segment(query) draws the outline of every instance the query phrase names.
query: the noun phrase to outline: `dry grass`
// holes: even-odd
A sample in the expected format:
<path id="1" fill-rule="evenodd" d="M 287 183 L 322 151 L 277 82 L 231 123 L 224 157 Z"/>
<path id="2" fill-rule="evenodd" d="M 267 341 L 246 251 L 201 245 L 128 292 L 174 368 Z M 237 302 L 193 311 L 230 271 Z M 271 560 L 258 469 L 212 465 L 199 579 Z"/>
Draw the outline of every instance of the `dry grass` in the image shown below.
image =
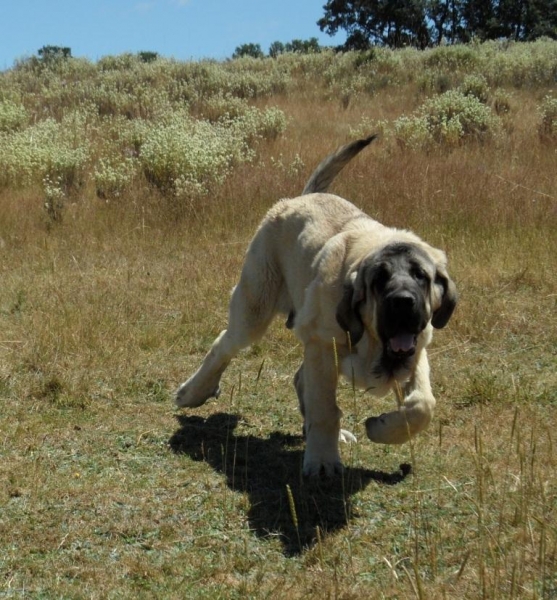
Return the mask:
<path id="1" fill-rule="evenodd" d="M 301 424 L 291 380 L 302 351 L 280 322 L 261 345 L 246 351 L 226 373 L 222 397 L 193 412 L 174 412 L 172 390 L 195 368 L 214 337 L 226 324 L 228 294 L 238 275 L 247 241 L 264 212 L 279 197 L 297 194 L 316 162 L 347 138 L 363 117 L 393 119 L 417 106 L 416 90 L 410 85 L 355 98 L 346 109 L 319 90 L 305 89 L 269 100 L 286 112 L 290 124 L 284 136 L 261 144 L 256 162 L 238 166 L 226 183 L 194 210 L 179 207 L 140 186 L 119 202 L 103 203 L 87 190 L 82 200 L 65 208 L 63 222 L 49 223 L 39 191 L 0 192 L 0 406 L 0 596 L 39 598 L 361 598 L 554 598 L 557 594 L 556 360 L 557 236 L 556 147 L 538 138 L 535 108 L 541 92 L 517 91 L 502 140 L 428 153 L 403 152 L 385 140 L 376 144 L 341 176 L 333 188 L 388 224 L 409 227 L 448 251 L 462 301 L 448 328 L 437 334 L 431 354 L 434 388 L 439 401 L 435 422 L 411 447 L 377 447 L 364 440 L 363 420 L 392 406 L 395 398 L 373 401 L 347 384 L 339 392 L 347 426 L 362 438 L 356 446 L 344 447 L 345 478 L 322 487 L 301 482 Z"/>

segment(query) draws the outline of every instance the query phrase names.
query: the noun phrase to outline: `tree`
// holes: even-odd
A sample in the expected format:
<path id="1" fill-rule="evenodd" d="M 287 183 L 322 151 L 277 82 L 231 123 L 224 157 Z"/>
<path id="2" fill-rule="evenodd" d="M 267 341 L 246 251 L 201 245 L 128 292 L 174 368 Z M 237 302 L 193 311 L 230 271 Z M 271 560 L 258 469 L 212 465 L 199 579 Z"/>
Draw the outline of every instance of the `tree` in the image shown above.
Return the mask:
<path id="1" fill-rule="evenodd" d="M 467 42 L 474 38 L 481 40 L 485 40 L 499 37 L 497 29 L 498 25 L 496 14 L 497 8 L 497 0 L 467 0 L 463 3 L 462 10 L 462 18 L 464 22 L 464 27 L 460 42 L 461 41 Z"/>
<path id="2" fill-rule="evenodd" d="M 234 52 L 232 58 L 239 58 L 245 56 L 250 56 L 254 58 L 263 58 L 264 54 L 261 48 L 260 44 L 251 43 L 247 43 L 237 47 Z"/>
<path id="3" fill-rule="evenodd" d="M 152 51 L 141 51 L 136 54 L 141 62 L 148 63 L 158 60 L 159 56 L 160 55 L 156 52 Z"/>
<path id="4" fill-rule="evenodd" d="M 41 59 L 46 62 L 63 59 L 71 58 L 71 48 L 67 47 L 54 46 L 50 45 L 46 45 L 38 50 L 38 54 Z"/>
<path id="5" fill-rule="evenodd" d="M 430 31 L 427 23 L 426 0 L 330 0 L 324 5 L 325 15 L 318 22 L 320 29 L 333 36 L 340 29 L 345 29 L 348 35 L 345 47 L 349 49 L 362 49 L 372 44 L 378 44 L 399 47 L 410 45 L 425 47 L 430 44 Z"/>
<path id="6" fill-rule="evenodd" d="M 317 53 L 321 51 L 321 50 L 317 37 L 313 37 L 307 40 L 295 39 L 285 45 L 285 52 L 292 52 L 302 54 Z"/>
<path id="7" fill-rule="evenodd" d="M 482 40 L 506 38 L 519 41 L 535 39 L 543 35 L 557 39 L 557 0 L 330 0 L 324 5 L 325 15 L 317 22 L 321 30 L 333 35 L 340 30 L 346 30 L 347 40 L 343 49 L 364 49 L 373 44 L 387 45 L 391 47 L 414 46 L 421 48 L 446 41 L 450 43 L 467 42 L 474 38 Z"/>
<path id="8" fill-rule="evenodd" d="M 268 55 L 274 58 L 279 55 L 285 53 L 295 53 L 302 54 L 317 53 L 321 51 L 318 39 L 315 36 L 307 40 L 295 39 L 285 44 L 279 41 L 273 42 L 270 47 Z"/>
<path id="9" fill-rule="evenodd" d="M 462 8 L 463 0 L 429 0 L 427 7 L 428 18 L 431 23 L 431 43 L 437 45 L 445 41 L 449 43 L 454 43 L 458 41 L 462 34 Z"/>
<path id="10" fill-rule="evenodd" d="M 278 41 L 274 41 L 271 45 L 269 49 L 269 56 L 273 58 L 275 58 L 281 54 L 285 53 L 285 46 L 282 42 Z"/>
<path id="11" fill-rule="evenodd" d="M 517 41 L 529 41 L 545 35 L 557 40 L 557 0 L 500 0 L 498 4 L 498 18 L 501 36 L 511 38 Z"/>

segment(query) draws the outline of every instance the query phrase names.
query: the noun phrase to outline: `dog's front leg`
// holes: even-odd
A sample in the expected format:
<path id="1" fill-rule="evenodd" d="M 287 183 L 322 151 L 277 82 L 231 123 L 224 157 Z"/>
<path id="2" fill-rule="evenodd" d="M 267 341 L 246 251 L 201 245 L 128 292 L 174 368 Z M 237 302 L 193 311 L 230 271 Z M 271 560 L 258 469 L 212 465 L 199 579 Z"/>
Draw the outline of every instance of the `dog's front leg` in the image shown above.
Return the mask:
<path id="1" fill-rule="evenodd" d="M 340 419 L 342 414 L 336 403 L 336 392 L 338 377 L 332 345 L 311 341 L 305 345 L 304 354 L 304 362 L 302 374 L 303 380 L 303 411 L 305 419 L 306 447 L 304 458 L 303 471 L 304 475 L 314 477 L 322 474 L 329 477 L 342 470 L 338 444 L 340 428 Z"/>
<path id="2" fill-rule="evenodd" d="M 429 365 L 425 349 L 420 352 L 413 374 L 409 381 L 404 387 L 405 398 L 399 410 L 383 414 L 378 417 L 372 417 L 366 420 L 366 431 L 370 440 L 377 443 L 392 444 L 399 444 L 405 442 L 427 427 L 431 420 L 436 402 L 431 389 L 429 374 Z"/>

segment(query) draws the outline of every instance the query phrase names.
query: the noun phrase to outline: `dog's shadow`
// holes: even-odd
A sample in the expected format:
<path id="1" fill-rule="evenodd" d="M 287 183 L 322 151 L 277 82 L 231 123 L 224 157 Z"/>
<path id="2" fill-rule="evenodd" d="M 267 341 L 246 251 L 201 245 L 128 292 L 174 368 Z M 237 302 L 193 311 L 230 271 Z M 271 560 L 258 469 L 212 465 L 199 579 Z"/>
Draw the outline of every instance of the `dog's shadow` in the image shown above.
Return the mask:
<path id="1" fill-rule="evenodd" d="M 205 419 L 198 416 L 177 416 L 180 426 L 168 442 L 174 452 L 187 455 L 193 460 L 206 462 L 218 472 L 223 474 L 230 489 L 248 494 L 250 507 L 248 515 L 250 527 L 259 537 L 278 536 L 283 544 L 285 555 L 299 554 L 314 544 L 319 537 L 341 529 L 355 516 L 351 501 L 352 496 L 373 481 L 388 485 L 397 484 L 407 476 L 411 469 L 403 464 L 399 471 L 389 473 L 358 468 L 345 468 L 343 475 L 326 482 L 308 482 L 302 478 L 303 444 L 302 437 L 273 432 L 267 439 L 249 435 L 235 435 L 235 430 L 240 419 L 238 415 L 219 413 Z"/>

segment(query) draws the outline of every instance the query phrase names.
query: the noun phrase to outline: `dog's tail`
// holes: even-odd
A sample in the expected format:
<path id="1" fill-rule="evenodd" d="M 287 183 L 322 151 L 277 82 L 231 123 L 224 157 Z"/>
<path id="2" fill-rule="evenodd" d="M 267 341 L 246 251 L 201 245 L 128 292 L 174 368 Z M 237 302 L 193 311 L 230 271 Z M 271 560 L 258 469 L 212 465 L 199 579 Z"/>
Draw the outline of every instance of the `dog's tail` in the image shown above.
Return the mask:
<path id="1" fill-rule="evenodd" d="M 320 192 L 325 192 L 338 174 L 358 153 L 379 136 L 375 134 L 366 138 L 355 141 L 341 147 L 322 161 L 311 176 L 303 190 L 302 195 Z"/>

